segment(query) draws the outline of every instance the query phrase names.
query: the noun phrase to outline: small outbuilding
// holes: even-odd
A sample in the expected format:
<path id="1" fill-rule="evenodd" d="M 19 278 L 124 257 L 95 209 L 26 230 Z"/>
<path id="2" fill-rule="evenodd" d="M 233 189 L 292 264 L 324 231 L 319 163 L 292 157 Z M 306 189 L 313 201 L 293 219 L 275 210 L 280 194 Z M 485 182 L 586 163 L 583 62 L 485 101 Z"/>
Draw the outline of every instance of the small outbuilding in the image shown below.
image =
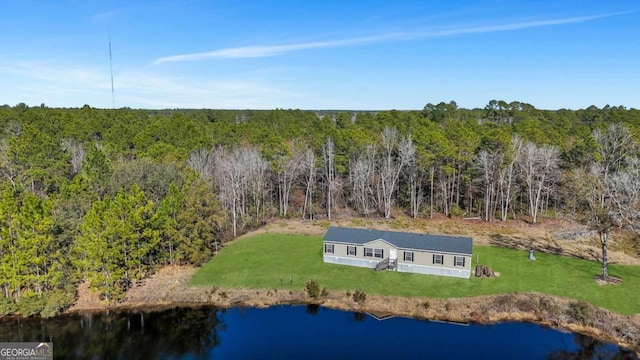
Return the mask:
<path id="1" fill-rule="evenodd" d="M 323 244 L 323 261 L 327 263 L 348 265 L 383 270 L 389 269 L 401 272 L 406 272 L 464 278 L 469 278 L 471 274 L 471 264 L 473 240 L 469 237 L 464 237 L 377 230 L 340 227 L 330 227 L 325 234 Z"/>

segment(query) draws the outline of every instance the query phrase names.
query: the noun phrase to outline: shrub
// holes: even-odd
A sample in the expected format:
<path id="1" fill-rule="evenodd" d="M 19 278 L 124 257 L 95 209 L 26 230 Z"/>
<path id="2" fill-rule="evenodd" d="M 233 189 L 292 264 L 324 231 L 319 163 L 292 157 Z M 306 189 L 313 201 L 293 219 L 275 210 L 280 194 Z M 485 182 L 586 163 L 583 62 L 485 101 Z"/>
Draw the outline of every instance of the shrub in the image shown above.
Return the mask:
<path id="1" fill-rule="evenodd" d="M 579 324 L 586 325 L 590 318 L 590 311 L 589 304 L 584 301 L 580 300 L 579 301 L 571 303 L 569 307 L 568 315 L 573 319 L 579 323 Z"/>
<path id="2" fill-rule="evenodd" d="M 57 315 L 64 309 L 70 305 L 74 300 L 74 293 L 70 291 L 60 289 L 58 290 L 53 290 L 48 292 L 45 302 L 40 314 L 43 317 L 52 317 Z"/>
<path id="3" fill-rule="evenodd" d="M 357 303 L 364 303 L 366 300 L 366 293 L 363 291 L 359 289 L 356 289 L 353 294 L 353 301 L 355 301 Z"/>
<path id="4" fill-rule="evenodd" d="M 323 220 L 324 221 L 320 221 L 314 222 L 314 225 L 324 228 L 328 228 L 329 227 L 331 223 L 329 221 Z"/>
<path id="5" fill-rule="evenodd" d="M 17 310 L 17 306 L 13 299 L 4 297 L 0 297 L 0 316 L 2 316 L 12 314 L 16 312 Z"/>
<path id="6" fill-rule="evenodd" d="M 424 301 L 421 305 L 424 310 L 428 310 L 430 307 L 430 302 L 428 301 Z"/>
<path id="7" fill-rule="evenodd" d="M 450 212 L 450 217 L 459 217 L 463 216 L 465 212 L 464 211 L 459 205 L 455 204 L 454 203 L 451 207 Z"/>
<path id="8" fill-rule="evenodd" d="M 539 303 L 535 298 L 528 296 L 524 297 L 518 297 L 516 301 L 516 306 L 518 310 L 525 312 L 530 312 L 535 313 L 537 309 L 538 311 L 538 305 Z"/>
<path id="9" fill-rule="evenodd" d="M 217 294 L 219 294 L 220 298 L 225 299 L 227 299 L 228 295 L 227 295 L 226 291 L 221 291 Z"/>
<path id="10" fill-rule="evenodd" d="M 308 296 L 314 299 L 317 299 L 321 294 L 321 290 L 319 284 L 316 280 L 308 280 L 305 285 L 305 289 L 307 293 Z"/>
<path id="11" fill-rule="evenodd" d="M 327 289 L 326 288 L 322 288 L 321 294 L 319 294 L 323 297 L 327 297 L 329 294 Z"/>
<path id="12" fill-rule="evenodd" d="M 390 229 L 391 228 L 395 230 L 406 229 L 408 225 L 407 224 L 406 222 L 400 219 L 395 219 L 389 222 Z"/>
<path id="13" fill-rule="evenodd" d="M 22 316 L 27 317 L 40 314 L 45 306 L 45 300 L 42 296 L 32 295 L 26 295 L 28 296 L 23 296 L 17 304 L 18 306 L 18 311 Z"/>
<path id="14" fill-rule="evenodd" d="M 512 311 L 516 302 L 516 297 L 512 294 L 505 294 L 500 296 L 499 296 L 495 299 L 494 303 L 495 307 L 494 310 L 501 311 Z"/>
<path id="15" fill-rule="evenodd" d="M 547 312 L 547 313 L 549 317 L 553 317 L 557 316 L 560 312 L 560 308 L 556 302 L 550 299 L 543 297 L 542 297 L 538 299 L 538 301 L 537 310 Z"/>

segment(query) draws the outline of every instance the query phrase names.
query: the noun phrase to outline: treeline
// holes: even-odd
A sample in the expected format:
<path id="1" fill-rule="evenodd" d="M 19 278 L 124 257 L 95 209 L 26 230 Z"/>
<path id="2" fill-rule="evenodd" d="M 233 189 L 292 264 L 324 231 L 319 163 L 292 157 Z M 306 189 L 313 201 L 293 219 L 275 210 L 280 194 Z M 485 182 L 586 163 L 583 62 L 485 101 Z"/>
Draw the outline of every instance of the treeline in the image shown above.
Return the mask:
<path id="1" fill-rule="evenodd" d="M 427 104 L 422 111 L 322 112 L 277 109 L 272 111 L 190 110 L 151 111 L 126 109 L 100 110 L 88 106 L 78 109 L 58 109 L 20 105 L 0 107 L 0 308 L 2 313 L 53 314 L 72 302 L 78 282 L 85 281 L 107 301 L 119 301 L 127 289 L 163 264 L 202 264 L 227 240 L 274 217 L 314 219 L 354 216 L 377 216 L 389 218 L 399 211 L 414 217 L 429 217 L 437 214 L 505 220 L 526 217 L 534 223 L 542 216 L 584 218 L 597 207 L 611 209 L 614 204 L 636 207 L 634 194 L 621 191 L 622 180 L 635 184 L 636 139 L 640 129 L 640 110 L 615 107 L 549 111 L 518 102 L 491 101 L 484 109 L 461 109 L 454 103 Z M 634 223 L 630 216 L 612 218 L 620 225 Z"/>

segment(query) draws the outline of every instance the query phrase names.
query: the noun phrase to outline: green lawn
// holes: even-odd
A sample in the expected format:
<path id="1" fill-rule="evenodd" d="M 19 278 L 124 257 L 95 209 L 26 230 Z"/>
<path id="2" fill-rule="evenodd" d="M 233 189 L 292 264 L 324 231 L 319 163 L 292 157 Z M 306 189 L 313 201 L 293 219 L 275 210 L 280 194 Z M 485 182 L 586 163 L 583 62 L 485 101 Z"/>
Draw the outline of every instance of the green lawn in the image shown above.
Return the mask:
<path id="1" fill-rule="evenodd" d="M 271 234 L 263 234 L 236 241 L 228 245 L 213 259 L 195 273 L 190 281 L 190 285 L 213 285 L 223 287 L 274 289 L 302 288 L 307 280 L 314 279 L 329 291 L 359 288 L 369 293 L 403 296 L 435 297 L 446 298 L 518 292 L 537 292 L 584 300 L 605 308 L 624 314 L 640 314 L 640 302 L 636 300 L 640 292 L 640 266 L 610 265 L 610 274 L 624 279 L 622 284 L 604 286 L 594 283 L 593 276 L 601 272 L 601 263 L 559 256 L 536 253 L 536 261 L 528 261 L 526 252 L 509 249 L 484 246 L 474 246 L 473 266 L 478 254 L 480 263 L 488 265 L 501 275 L 497 278 L 480 278 L 462 279 L 393 272 L 375 272 L 370 269 L 322 263 L 322 238 L 317 236 Z M 293 277 L 293 285 L 288 283 Z"/>

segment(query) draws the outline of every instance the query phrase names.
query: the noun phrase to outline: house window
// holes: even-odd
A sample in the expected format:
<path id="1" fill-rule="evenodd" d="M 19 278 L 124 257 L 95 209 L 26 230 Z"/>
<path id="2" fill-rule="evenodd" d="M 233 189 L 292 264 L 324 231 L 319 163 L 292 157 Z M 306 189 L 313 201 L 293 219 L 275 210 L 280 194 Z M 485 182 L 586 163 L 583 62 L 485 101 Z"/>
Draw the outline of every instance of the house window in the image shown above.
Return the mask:
<path id="1" fill-rule="evenodd" d="M 357 250 L 356 246 L 347 246 L 347 255 L 354 256 L 358 255 L 357 254 Z"/>
<path id="2" fill-rule="evenodd" d="M 367 257 L 373 257 L 373 249 L 371 248 L 366 248 L 365 246 L 364 251 L 364 256 Z"/>
<path id="3" fill-rule="evenodd" d="M 441 254 L 433 254 L 433 264 L 443 264 L 443 255 Z"/>
<path id="4" fill-rule="evenodd" d="M 366 248 L 365 246 L 364 251 L 364 256 L 367 257 L 383 258 L 384 253 L 383 249 Z"/>
<path id="5" fill-rule="evenodd" d="M 454 266 L 459 266 L 464 267 L 465 265 L 465 257 L 461 256 L 454 256 Z"/>
<path id="6" fill-rule="evenodd" d="M 334 253 L 334 244 L 325 244 L 324 247 L 324 252 L 327 253 Z"/>
<path id="7" fill-rule="evenodd" d="M 412 252 L 405 251 L 404 254 L 404 261 L 408 261 L 413 262 L 414 260 L 414 253 Z"/>

